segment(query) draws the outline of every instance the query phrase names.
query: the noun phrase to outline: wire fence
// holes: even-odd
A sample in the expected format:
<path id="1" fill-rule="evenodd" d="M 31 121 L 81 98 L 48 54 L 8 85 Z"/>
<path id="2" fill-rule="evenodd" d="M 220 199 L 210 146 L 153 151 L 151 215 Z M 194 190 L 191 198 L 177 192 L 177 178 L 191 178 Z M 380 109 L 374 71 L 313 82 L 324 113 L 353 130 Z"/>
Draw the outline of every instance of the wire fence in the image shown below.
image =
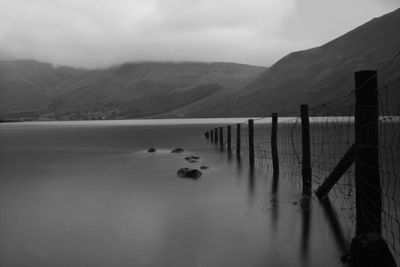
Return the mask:
<path id="1" fill-rule="evenodd" d="M 400 76 L 383 86 L 377 87 L 378 97 L 378 109 L 379 113 L 377 129 L 377 137 L 378 141 L 377 146 L 359 145 L 359 149 L 365 149 L 376 150 L 379 155 L 377 167 L 362 159 L 358 159 L 358 164 L 370 170 L 379 173 L 380 185 L 370 183 L 368 179 L 361 176 L 360 180 L 369 191 L 376 191 L 380 196 L 380 204 L 360 190 L 358 194 L 366 200 L 357 204 L 363 206 L 367 213 L 373 214 L 375 208 L 380 210 L 376 220 L 380 220 L 382 229 L 376 229 L 386 242 L 398 265 L 400 261 L 400 183 L 399 179 L 400 171 Z M 356 90 L 360 90 L 364 87 L 363 83 L 359 88 L 350 90 L 345 95 L 324 103 L 309 107 L 311 163 L 312 174 L 311 181 L 313 190 L 319 188 L 326 180 L 344 156 L 351 148 L 355 142 L 355 116 L 349 114 L 355 114 L 355 104 Z M 291 117 L 281 117 L 278 121 L 278 130 L 277 141 L 280 176 L 289 179 L 300 192 L 302 186 L 302 132 L 301 117 L 297 114 L 289 114 Z M 330 190 L 328 195 L 333 207 L 338 211 L 343 220 L 349 242 L 355 235 L 357 225 L 356 178 L 356 171 L 353 163 Z M 272 170 L 271 123 L 270 118 L 259 118 L 255 120 L 254 133 L 254 156 L 256 164 Z M 245 121 L 240 124 L 240 157 L 249 157 L 249 124 Z M 231 125 L 231 150 L 234 154 L 237 150 L 237 125 Z M 228 135 L 227 128 L 223 127 L 223 142 L 218 145 L 222 147 L 228 147 Z M 367 224 L 374 225 L 367 218 L 376 219 L 372 216 L 363 217 Z M 362 129 L 370 129 L 367 123 L 358 125 Z M 373 138 L 373 132 L 365 132 L 365 136 Z"/>

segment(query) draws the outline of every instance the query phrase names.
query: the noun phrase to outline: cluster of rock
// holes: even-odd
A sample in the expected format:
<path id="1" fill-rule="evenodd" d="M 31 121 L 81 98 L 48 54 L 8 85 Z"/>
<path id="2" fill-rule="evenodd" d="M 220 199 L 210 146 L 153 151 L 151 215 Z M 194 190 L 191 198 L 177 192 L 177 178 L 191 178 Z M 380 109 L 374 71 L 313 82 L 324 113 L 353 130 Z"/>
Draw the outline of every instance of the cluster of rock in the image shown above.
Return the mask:
<path id="1" fill-rule="evenodd" d="M 186 168 L 182 168 L 177 171 L 177 175 L 182 178 L 187 178 L 191 179 L 196 180 L 201 177 L 202 173 L 198 169 Z M 198 163 L 200 159 L 200 157 L 196 156 L 189 156 L 185 157 L 185 160 L 190 163 Z M 175 153 L 183 153 L 185 149 L 181 148 L 176 148 L 171 151 L 171 153 L 177 154 Z M 147 150 L 148 153 L 152 153 L 157 152 L 155 148 L 152 147 Z M 207 166 L 201 166 L 200 169 L 203 170 L 209 169 L 209 167 Z"/>
<path id="2" fill-rule="evenodd" d="M 198 162 L 200 158 L 197 156 L 187 156 L 189 157 L 185 157 L 185 160 L 189 162 L 190 163 L 196 163 Z"/>

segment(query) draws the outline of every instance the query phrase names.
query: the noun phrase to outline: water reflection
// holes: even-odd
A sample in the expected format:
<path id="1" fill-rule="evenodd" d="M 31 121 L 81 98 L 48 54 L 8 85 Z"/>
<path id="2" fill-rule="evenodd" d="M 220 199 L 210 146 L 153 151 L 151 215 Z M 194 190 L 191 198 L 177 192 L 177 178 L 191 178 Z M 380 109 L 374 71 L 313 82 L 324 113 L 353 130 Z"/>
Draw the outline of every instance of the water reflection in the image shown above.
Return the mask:
<path id="1" fill-rule="evenodd" d="M 231 163 L 232 161 L 233 155 L 232 157 L 232 152 L 228 150 L 227 154 L 228 162 Z"/>
<path id="2" fill-rule="evenodd" d="M 325 216 L 327 217 L 330 227 L 334 236 L 335 241 L 337 246 L 340 251 L 344 253 L 348 250 L 348 245 L 342 229 L 336 213 L 328 197 L 320 199 L 320 202 L 323 208 Z"/>
<path id="3" fill-rule="evenodd" d="M 302 215 L 302 225 L 301 246 L 301 255 L 303 262 L 304 266 L 307 266 L 309 253 L 310 228 L 311 210 L 310 201 L 311 203 L 311 198 L 308 196 L 303 196 L 300 203 L 301 207 Z"/>
<path id="4" fill-rule="evenodd" d="M 276 230 L 278 215 L 278 192 L 279 178 L 279 174 L 275 173 L 273 175 L 272 185 L 271 198 L 272 217 L 271 215 L 272 220 L 272 224 L 275 231 Z"/>
<path id="5" fill-rule="evenodd" d="M 253 202 L 253 201 L 255 193 L 255 180 L 254 167 L 253 165 L 249 165 L 249 169 L 248 186 L 248 191 L 250 203 L 251 205 Z"/>
<path id="6" fill-rule="evenodd" d="M 237 154 L 236 158 L 237 172 L 238 176 L 240 176 L 242 172 L 242 164 L 241 155 L 239 154 Z"/>

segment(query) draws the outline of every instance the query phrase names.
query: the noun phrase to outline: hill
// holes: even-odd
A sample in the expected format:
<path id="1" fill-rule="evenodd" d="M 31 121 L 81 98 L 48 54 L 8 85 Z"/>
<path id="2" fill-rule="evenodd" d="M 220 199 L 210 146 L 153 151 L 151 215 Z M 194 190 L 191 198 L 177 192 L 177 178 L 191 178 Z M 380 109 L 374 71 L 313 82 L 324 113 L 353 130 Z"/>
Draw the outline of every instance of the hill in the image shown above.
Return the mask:
<path id="1" fill-rule="evenodd" d="M 241 64 L 216 62 L 212 63 L 186 62 L 175 63 L 171 62 L 151 62 L 129 63 L 104 69 L 84 70 L 65 67 L 55 68 L 49 64 L 32 61 L 9 61 L 0 63 L 1 72 L 0 81 L 0 94 L 3 100 L 1 114 L 2 119 L 22 118 L 71 120 L 78 119 L 100 119 L 151 117 L 174 110 L 206 98 L 212 99 L 214 95 L 222 95 L 236 92 L 262 72 L 266 68 Z M 185 117 L 186 113 L 181 113 L 174 116 Z"/>
<path id="2" fill-rule="evenodd" d="M 344 95 L 354 88 L 354 71 L 372 69 L 378 70 L 378 81 L 381 86 L 398 79 L 400 75 L 400 57 L 393 61 L 394 56 L 400 52 L 400 36 L 398 32 L 400 25 L 400 9 L 380 17 L 374 19 L 322 46 L 289 54 L 268 68 L 233 63 L 165 62 L 150 62 L 128 63 L 104 69 L 86 70 L 67 67 L 55 67 L 49 64 L 33 61 L 0 61 L 0 119 L 58 119 L 65 120 L 88 119 L 161 118 L 188 117 L 224 117 L 267 116 L 272 112 L 278 112 L 282 115 L 297 113 L 300 104 L 316 105 Z M 354 101 L 351 97 L 329 105 L 334 111 L 353 106 Z M 390 93 L 391 98 L 400 99 L 400 88 L 396 87 Z M 398 110 L 398 103 L 392 100 L 387 110 Z"/>
<path id="3" fill-rule="evenodd" d="M 67 67 L 61 67 L 57 68 L 47 63 L 43 63 L 31 60 L 19 60 L 15 61 L 0 61 L 0 119 L 30 118 L 31 119 L 37 117 L 40 112 L 46 108 L 50 104 L 57 93 L 54 89 L 57 85 L 66 80 L 74 78 L 85 70 L 76 69 Z"/>
<path id="4" fill-rule="evenodd" d="M 391 62 L 395 55 L 400 52 L 400 36 L 398 32 L 400 28 L 400 8 L 381 17 L 372 20 L 336 39 L 322 46 L 302 51 L 294 52 L 281 59 L 244 88 L 245 94 L 226 101 L 226 105 L 232 107 L 228 110 L 218 109 L 212 112 L 221 116 L 265 116 L 273 112 L 288 114 L 299 111 L 299 104 L 308 104 L 312 106 L 342 96 L 354 88 L 354 71 L 370 69 L 378 70 L 378 79 L 379 85 L 384 85 L 400 78 L 400 58 Z M 353 99 L 348 99 L 343 102 L 336 103 L 331 108 L 343 108 L 353 105 Z M 391 92 L 393 97 L 400 98 L 400 87 Z M 391 110 L 398 108 L 398 103 L 392 103 Z"/>

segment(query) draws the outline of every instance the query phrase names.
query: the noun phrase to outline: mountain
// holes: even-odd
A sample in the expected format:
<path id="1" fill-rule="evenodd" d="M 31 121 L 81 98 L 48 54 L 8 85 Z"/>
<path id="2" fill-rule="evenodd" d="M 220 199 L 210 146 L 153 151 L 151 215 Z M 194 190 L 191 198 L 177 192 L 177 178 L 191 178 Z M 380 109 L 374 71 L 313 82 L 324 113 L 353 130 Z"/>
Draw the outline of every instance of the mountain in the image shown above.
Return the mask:
<path id="1" fill-rule="evenodd" d="M 60 83 L 65 80 L 71 79 L 84 70 L 82 70 L 66 67 L 54 68 L 51 64 L 38 62 L 31 60 L 19 60 L 15 61 L 0 61 L 0 118 L 7 118 L 30 117 L 35 114 L 38 114 L 49 105 L 56 94 L 55 87 Z"/>
<path id="2" fill-rule="evenodd" d="M 392 60 L 400 51 L 400 8 L 381 17 L 372 20 L 336 39 L 322 46 L 302 51 L 294 52 L 281 59 L 245 87 L 246 94 L 238 96 L 232 99 L 226 99 L 226 106 L 231 106 L 230 110 L 215 109 L 209 112 L 223 116 L 266 116 L 273 112 L 288 114 L 299 113 L 299 104 L 307 104 L 313 106 L 342 96 L 354 88 L 354 71 L 371 69 L 378 70 L 378 86 L 386 85 L 400 78 L 400 57 L 393 61 Z M 353 105 L 353 98 L 346 98 L 331 104 L 329 108 L 339 111 L 344 108 Z M 400 89 L 398 83 L 396 88 L 392 87 L 390 94 L 395 99 L 400 99 Z M 394 110 L 398 109 L 398 104 L 394 100 L 389 109 Z"/>
<path id="3" fill-rule="evenodd" d="M 222 95 L 231 94 L 237 91 L 260 74 L 266 68 L 241 64 L 217 62 L 213 63 L 185 62 L 178 63 L 168 62 L 152 62 L 128 63 L 104 69 L 84 70 L 63 67 L 55 68 L 49 64 L 31 61 L 7 61 L 0 63 L 0 91 L 2 108 L 0 112 L 2 119 L 26 117 L 44 119 L 80 119 L 153 117 L 205 99 L 213 99 L 214 95 Z M 175 113 L 174 117 L 185 117 L 186 113 Z"/>
<path id="4" fill-rule="evenodd" d="M 64 120 L 83 119 L 199 117 L 226 117 L 267 116 L 272 112 L 277 112 L 283 115 L 298 113 L 300 103 L 312 106 L 339 98 L 319 113 L 326 116 L 328 108 L 340 114 L 343 108 L 347 113 L 354 103 L 352 96 L 340 98 L 354 88 L 354 71 L 371 69 L 378 70 L 378 86 L 386 85 L 400 78 L 400 9 L 374 19 L 322 46 L 289 54 L 268 68 L 233 63 L 165 62 L 150 62 L 128 63 L 104 69 L 85 70 L 66 67 L 55 67 L 49 64 L 33 61 L 0 61 L 0 119 L 60 119 Z M 399 82 L 390 88 L 386 113 L 391 113 L 398 109 L 400 94 Z"/>

